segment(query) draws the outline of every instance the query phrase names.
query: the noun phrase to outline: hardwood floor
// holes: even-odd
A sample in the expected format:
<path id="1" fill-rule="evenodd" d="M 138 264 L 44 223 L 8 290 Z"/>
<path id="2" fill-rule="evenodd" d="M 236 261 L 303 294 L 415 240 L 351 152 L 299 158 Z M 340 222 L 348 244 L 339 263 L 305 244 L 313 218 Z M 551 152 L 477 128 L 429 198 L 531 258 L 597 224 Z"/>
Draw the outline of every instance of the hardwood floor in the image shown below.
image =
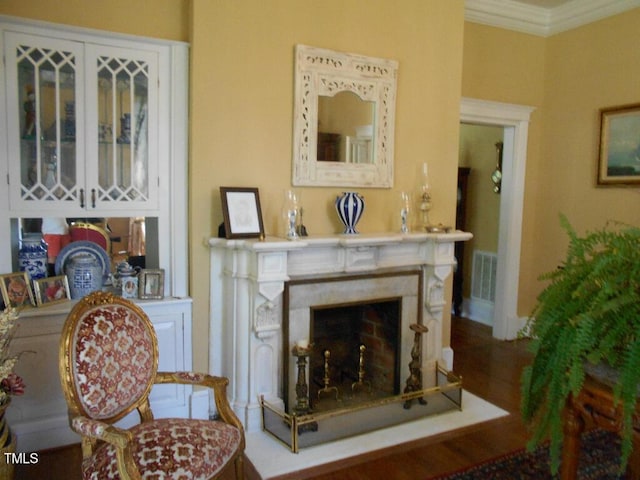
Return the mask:
<path id="1" fill-rule="evenodd" d="M 280 477 L 279 480 L 404 480 L 425 479 L 484 461 L 525 446 L 528 436 L 519 414 L 519 380 L 522 369 L 532 358 L 526 349 L 527 341 L 499 341 L 492 338 L 489 327 L 461 318 L 454 318 L 452 322 L 452 334 L 451 345 L 455 353 L 454 362 L 454 371 L 463 377 L 463 384 L 465 389 L 510 412 L 509 416 L 406 444 L 402 444 L 377 452 Z M 39 452 L 39 464 L 25 466 L 17 466 L 15 478 L 23 480 L 63 479 L 68 480 L 80 479 L 80 464 L 81 458 L 79 445 Z M 247 479 L 252 480 L 260 479 L 247 461 Z M 233 478 L 230 471 L 223 479 Z"/>

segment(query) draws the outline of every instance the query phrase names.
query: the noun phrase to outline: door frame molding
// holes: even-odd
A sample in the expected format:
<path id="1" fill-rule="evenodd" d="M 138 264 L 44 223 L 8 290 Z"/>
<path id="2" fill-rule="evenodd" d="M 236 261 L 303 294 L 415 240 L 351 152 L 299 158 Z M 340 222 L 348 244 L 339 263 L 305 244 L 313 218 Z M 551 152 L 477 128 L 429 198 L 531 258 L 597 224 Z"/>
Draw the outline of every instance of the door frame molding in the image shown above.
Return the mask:
<path id="1" fill-rule="evenodd" d="M 535 108 L 529 106 L 512 104 L 462 97 L 460 107 L 460 122 L 504 127 L 503 171 L 501 193 L 498 244 L 498 259 L 496 279 L 496 290 L 493 329 L 493 337 L 500 339 L 513 339 L 517 337 L 518 332 L 524 325 L 526 319 L 521 319 L 517 314 L 522 232 L 522 223 L 528 135 L 530 117 Z"/>

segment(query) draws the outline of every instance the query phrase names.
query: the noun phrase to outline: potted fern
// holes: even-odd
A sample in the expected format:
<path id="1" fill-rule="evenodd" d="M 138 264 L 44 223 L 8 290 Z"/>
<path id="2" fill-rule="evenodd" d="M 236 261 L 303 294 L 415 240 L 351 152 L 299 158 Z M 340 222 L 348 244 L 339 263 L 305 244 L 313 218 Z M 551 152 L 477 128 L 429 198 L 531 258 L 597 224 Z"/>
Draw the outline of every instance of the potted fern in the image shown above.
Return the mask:
<path id="1" fill-rule="evenodd" d="M 566 260 L 559 268 L 540 277 L 550 282 L 538 298 L 538 302 L 524 330 L 532 339 L 530 347 L 534 355 L 532 363 L 523 371 L 521 412 L 524 420 L 532 428 L 531 448 L 549 436 L 552 473 L 556 473 L 558 469 L 563 430 L 563 411 L 570 394 L 576 394 L 581 390 L 585 377 L 585 366 L 605 364 L 616 370 L 619 376 L 614 388 L 614 396 L 622 405 L 623 416 L 621 469 L 625 467 L 632 448 L 632 419 L 640 378 L 640 228 L 616 224 L 579 236 L 563 216 L 560 221 L 570 237 Z"/>

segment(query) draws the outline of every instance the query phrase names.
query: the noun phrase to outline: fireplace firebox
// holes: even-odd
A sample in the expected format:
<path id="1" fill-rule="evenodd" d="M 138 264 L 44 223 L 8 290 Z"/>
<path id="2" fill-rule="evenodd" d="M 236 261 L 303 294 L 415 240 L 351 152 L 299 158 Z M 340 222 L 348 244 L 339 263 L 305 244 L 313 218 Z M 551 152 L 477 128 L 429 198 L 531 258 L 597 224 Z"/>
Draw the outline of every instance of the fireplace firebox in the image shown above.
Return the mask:
<path id="1" fill-rule="evenodd" d="M 400 393 L 400 359 L 398 354 L 400 339 L 401 302 L 399 298 L 387 300 L 383 299 L 367 303 L 360 303 L 312 308 L 311 321 L 311 343 L 313 352 L 309 357 L 310 384 L 309 389 L 310 409 L 315 412 L 325 411 L 350 405 L 357 405 L 375 399 Z"/>

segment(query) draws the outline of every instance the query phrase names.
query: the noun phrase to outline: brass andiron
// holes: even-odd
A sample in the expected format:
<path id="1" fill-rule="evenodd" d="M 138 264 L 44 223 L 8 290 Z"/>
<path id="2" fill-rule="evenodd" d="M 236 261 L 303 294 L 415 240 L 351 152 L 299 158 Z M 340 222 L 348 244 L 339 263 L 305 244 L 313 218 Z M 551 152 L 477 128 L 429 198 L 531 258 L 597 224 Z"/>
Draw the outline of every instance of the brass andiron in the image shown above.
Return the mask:
<path id="1" fill-rule="evenodd" d="M 320 399 L 321 394 L 326 393 L 335 392 L 335 400 L 337 401 L 339 398 L 339 392 L 336 386 L 330 387 L 329 385 L 330 381 L 329 372 L 329 364 L 330 352 L 328 349 L 324 351 L 324 375 L 323 379 L 324 383 L 324 387 L 318 391 L 318 399 Z"/>
<path id="2" fill-rule="evenodd" d="M 310 412 L 310 407 L 308 393 L 308 385 L 306 381 L 306 371 L 307 359 L 312 351 L 310 347 L 305 348 L 295 345 L 292 350 L 292 354 L 297 358 L 297 380 L 295 389 L 296 393 L 296 404 L 294 408 L 295 415 L 304 415 Z"/>
<path id="3" fill-rule="evenodd" d="M 366 349 L 365 345 L 361 344 L 359 347 L 359 354 L 358 377 L 358 381 L 353 383 L 351 387 L 353 393 L 358 389 L 366 388 L 368 393 L 371 393 L 372 389 L 370 381 L 364 381 L 365 372 L 364 367 L 364 353 Z"/>
<path id="4" fill-rule="evenodd" d="M 410 374 L 406 382 L 406 386 L 404 390 L 405 394 L 422 390 L 421 354 L 421 338 L 422 334 L 428 332 L 428 328 L 426 326 L 419 324 L 410 324 L 410 329 L 414 331 L 414 343 L 411 352 L 411 361 L 409 364 Z M 410 409 L 413 399 L 409 399 L 404 402 L 403 408 Z M 426 405 L 427 402 L 422 396 L 417 399 L 421 405 Z"/>

